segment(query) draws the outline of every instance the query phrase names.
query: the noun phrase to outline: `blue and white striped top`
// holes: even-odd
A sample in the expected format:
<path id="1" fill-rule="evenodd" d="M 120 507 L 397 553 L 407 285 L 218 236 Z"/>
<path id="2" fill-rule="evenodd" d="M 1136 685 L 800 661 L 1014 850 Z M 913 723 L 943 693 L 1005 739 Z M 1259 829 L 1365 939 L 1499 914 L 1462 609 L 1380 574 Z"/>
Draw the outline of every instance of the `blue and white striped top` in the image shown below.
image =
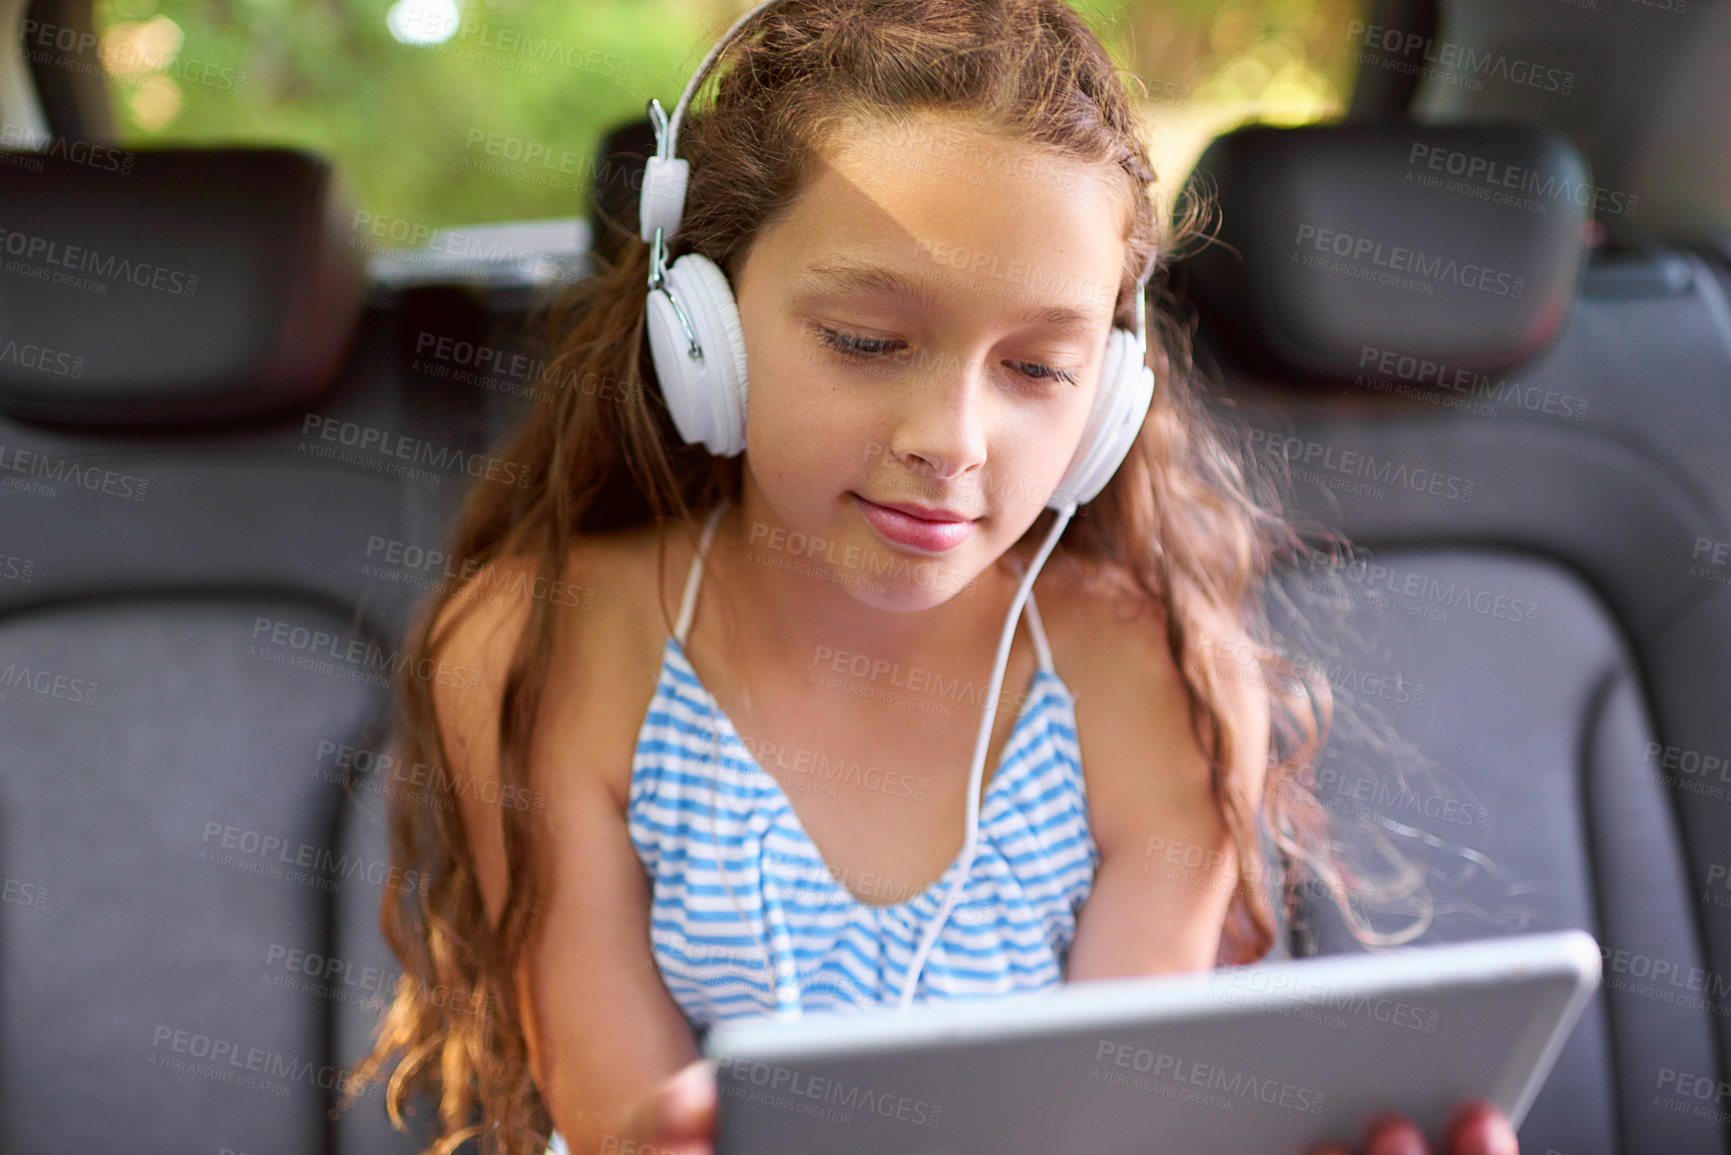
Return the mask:
<path id="1" fill-rule="evenodd" d="M 925 893 L 886 906 L 863 903 L 833 877 L 797 817 L 780 782 L 762 768 L 695 673 L 682 647 L 693 617 L 701 570 L 723 508 L 715 509 L 705 526 L 634 754 L 627 808 L 629 834 L 652 885 L 651 930 L 653 953 L 664 981 L 699 1039 L 717 1020 L 844 1011 L 851 1007 L 896 1004 L 911 959 L 955 876 L 960 856 Z M 975 858 L 964 886 L 922 969 L 914 1002 L 989 998 L 1057 987 L 1100 858 L 1090 831 L 1072 695 L 1055 671 L 1031 589 L 1025 608 L 1039 663 L 1025 702 L 982 800 Z M 1285 910 L 1276 897 L 1277 940 L 1268 958 L 1287 958 Z M 555 1131 L 546 1155 L 570 1155 L 562 1136 Z M 1278 861 L 1266 829 L 1261 830 L 1266 862 Z M 777 978 L 796 970 L 796 985 Z"/>
<path id="2" fill-rule="evenodd" d="M 651 933 L 654 956 L 667 987 L 700 1037 L 715 1021 L 895 1004 L 913 956 L 955 877 L 960 857 L 925 892 L 885 905 L 862 902 L 833 876 L 801 824 L 780 782 L 761 767 L 701 682 L 684 651 L 705 558 L 723 507 L 709 517 L 688 578 L 675 633 L 667 639 L 658 683 L 637 740 L 627 807 L 629 833 L 652 884 Z M 1072 695 L 1055 671 L 1032 596 L 1025 603 L 1040 666 L 982 801 L 974 863 L 921 971 L 913 1001 L 984 999 L 1057 985 L 1100 858 L 1089 830 Z M 839 760 L 819 769 L 829 773 L 859 773 L 858 765 Z"/>

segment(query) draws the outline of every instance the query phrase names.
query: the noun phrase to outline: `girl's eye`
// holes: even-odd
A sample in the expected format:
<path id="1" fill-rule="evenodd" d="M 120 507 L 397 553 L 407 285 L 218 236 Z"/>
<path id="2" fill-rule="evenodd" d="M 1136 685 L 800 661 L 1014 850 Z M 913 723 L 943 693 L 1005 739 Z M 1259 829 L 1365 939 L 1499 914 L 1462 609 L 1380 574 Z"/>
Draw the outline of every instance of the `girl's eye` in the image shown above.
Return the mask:
<path id="1" fill-rule="evenodd" d="M 904 343 L 896 340 L 883 338 L 866 338 L 838 332 L 820 325 L 817 329 L 821 340 L 830 347 L 846 355 L 863 360 L 880 358 Z M 1018 373 L 1032 381 L 1050 381 L 1073 385 L 1077 379 L 1075 371 L 1057 369 L 1034 363 L 1012 361 L 1007 363 L 1015 368 Z"/>
<path id="2" fill-rule="evenodd" d="M 1020 370 L 1030 369 L 1034 372 L 1024 372 L 1030 379 L 1054 381 L 1072 385 L 1076 383 L 1076 372 L 1069 370 L 1062 370 L 1040 365 L 1023 362 L 1011 362 Z"/>
<path id="3" fill-rule="evenodd" d="M 876 338 L 866 338 L 840 333 L 823 326 L 818 326 L 821 340 L 833 348 L 848 355 L 863 358 L 875 357 L 889 351 L 890 347 L 901 343 L 890 339 Z"/>

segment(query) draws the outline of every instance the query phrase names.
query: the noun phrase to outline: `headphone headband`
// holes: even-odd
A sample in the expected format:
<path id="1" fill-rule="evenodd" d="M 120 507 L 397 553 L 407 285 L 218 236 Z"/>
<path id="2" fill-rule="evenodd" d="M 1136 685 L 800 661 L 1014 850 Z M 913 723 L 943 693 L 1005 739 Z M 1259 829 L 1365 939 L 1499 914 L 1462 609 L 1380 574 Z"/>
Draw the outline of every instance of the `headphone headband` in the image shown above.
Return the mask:
<path id="1" fill-rule="evenodd" d="M 675 236 L 680 224 L 690 163 L 677 156 L 678 134 L 687 109 L 719 56 L 743 31 L 754 18 L 778 1 L 764 0 L 738 18 L 710 49 L 690 78 L 669 119 L 656 98 L 648 100 L 647 109 L 656 135 L 656 154 L 647 161 L 640 210 L 640 238 L 653 245 L 650 275 L 650 289 L 658 289 L 665 275 L 665 242 Z"/>

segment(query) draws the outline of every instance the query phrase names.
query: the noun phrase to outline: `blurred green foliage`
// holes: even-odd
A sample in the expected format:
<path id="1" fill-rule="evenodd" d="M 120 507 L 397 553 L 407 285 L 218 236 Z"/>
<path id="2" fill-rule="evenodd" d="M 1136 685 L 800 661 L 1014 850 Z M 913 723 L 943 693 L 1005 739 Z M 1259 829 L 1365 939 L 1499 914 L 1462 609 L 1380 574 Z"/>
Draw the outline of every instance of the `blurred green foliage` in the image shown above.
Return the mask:
<path id="1" fill-rule="evenodd" d="M 599 138 L 609 126 L 641 116 L 650 95 L 670 108 L 719 31 L 749 5 L 742 0 L 592 0 L 557 4 L 512 0 L 97 0 L 97 21 L 123 143 L 218 142 L 282 143 L 308 147 L 335 159 L 363 209 L 428 227 L 581 215 Z M 1249 118 L 1295 124 L 1326 117 L 1342 108 L 1350 79 L 1341 47 L 1363 0 L 1073 0 L 1124 65 L 1146 85 L 1156 134 L 1156 160 L 1165 175 L 1186 170 L 1208 138 Z M 408 43 L 446 33 L 443 42 Z"/>

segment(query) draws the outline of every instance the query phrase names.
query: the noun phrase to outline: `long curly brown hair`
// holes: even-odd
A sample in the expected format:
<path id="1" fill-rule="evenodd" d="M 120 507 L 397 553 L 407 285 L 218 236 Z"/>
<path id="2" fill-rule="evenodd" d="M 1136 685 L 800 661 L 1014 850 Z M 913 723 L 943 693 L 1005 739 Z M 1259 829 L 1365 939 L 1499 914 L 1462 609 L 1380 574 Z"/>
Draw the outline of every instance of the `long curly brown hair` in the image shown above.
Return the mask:
<path id="1" fill-rule="evenodd" d="M 1061 0 L 791 0 L 768 10 L 716 60 L 713 103 L 686 115 L 679 144 L 692 165 L 684 221 L 668 257 L 700 251 L 732 275 L 762 228 L 791 205 L 816 154 L 856 117 L 899 126 L 928 111 L 952 112 L 1083 162 L 1114 165 L 1129 190 L 1134 216 L 1115 322 L 1130 325 L 1136 277 L 1158 251 L 1148 351 L 1159 384 L 1140 436 L 1115 476 L 1069 525 L 1051 560 L 1110 574 L 1163 616 L 1170 653 L 1184 680 L 1193 728 L 1212 768 L 1213 794 L 1236 849 L 1239 874 L 1216 962 L 1232 966 L 1265 957 L 1276 934 L 1258 822 L 1291 867 L 1301 866 L 1340 903 L 1355 934 L 1374 940 L 1331 850 L 1327 816 L 1314 795 L 1314 757 L 1326 741 L 1335 701 L 1327 681 L 1274 646 L 1260 595 L 1277 563 L 1314 556 L 1255 473 L 1241 434 L 1205 408 L 1187 327 L 1173 317 L 1166 267 L 1202 218 L 1197 201 L 1170 223 L 1156 220 L 1154 175 L 1125 78 L 1096 34 Z M 718 458 L 678 437 L 662 398 L 643 335 L 648 247 L 631 231 L 616 263 L 604 263 L 532 319 L 552 350 L 535 407 L 499 454 L 530 472 L 532 486 L 479 481 L 466 496 L 448 552 L 471 572 L 503 559 L 534 559 L 539 583 L 559 582 L 579 536 L 644 525 L 688 530 L 720 501 L 740 498 L 742 458 Z M 403 970 L 371 1055 L 356 1069 L 349 1096 L 398 1058 L 386 1104 L 398 1127 L 411 1096 L 437 1102 L 439 1155 L 478 1135 L 486 1151 L 531 1155 L 548 1144 L 553 1120 L 530 1075 L 515 969 L 537 927 L 539 872 L 533 813 L 502 806 L 509 883 L 498 928 L 490 923 L 450 777 L 435 775 L 432 804 L 391 799 L 392 863 L 432 880 L 426 890 L 384 897 L 380 924 Z M 503 684 L 498 761 L 502 794 L 528 798 L 535 788 L 527 753 L 546 684 L 557 610 L 537 596 Z M 447 767 L 429 681 L 412 676 L 450 635 L 431 628 L 463 590 L 448 587 L 418 606 L 397 686 L 396 740 L 405 763 Z M 1260 808 L 1232 773 L 1245 737 L 1232 697 L 1247 685 L 1269 694 L 1273 735 Z M 1042 511 L 1017 548 L 1042 541 L 1055 513 Z M 1275 875 L 1282 901 L 1294 900 L 1298 869 Z M 474 992 L 461 1014 L 429 992 Z"/>

